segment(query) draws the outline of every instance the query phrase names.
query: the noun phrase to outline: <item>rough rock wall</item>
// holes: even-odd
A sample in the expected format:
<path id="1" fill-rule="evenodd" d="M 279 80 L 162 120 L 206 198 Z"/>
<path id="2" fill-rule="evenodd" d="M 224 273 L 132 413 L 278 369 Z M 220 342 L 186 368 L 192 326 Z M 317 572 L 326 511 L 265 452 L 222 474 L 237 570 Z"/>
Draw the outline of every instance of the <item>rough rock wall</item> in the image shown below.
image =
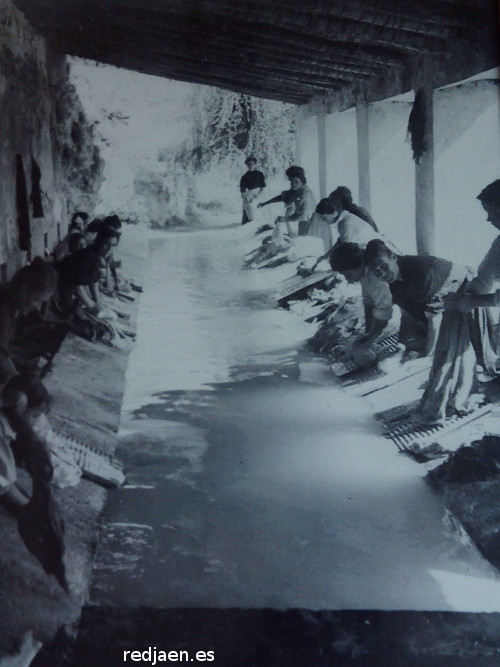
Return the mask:
<path id="1" fill-rule="evenodd" d="M 0 252 L 1 281 L 7 279 L 30 257 L 50 251 L 67 230 L 68 218 L 75 207 L 91 207 L 94 193 L 99 184 L 100 162 L 98 153 L 94 148 L 91 129 L 87 126 L 81 105 L 68 83 L 65 57 L 49 52 L 44 41 L 32 28 L 21 13 L 12 5 L 11 0 L 3 0 L 0 4 Z"/>

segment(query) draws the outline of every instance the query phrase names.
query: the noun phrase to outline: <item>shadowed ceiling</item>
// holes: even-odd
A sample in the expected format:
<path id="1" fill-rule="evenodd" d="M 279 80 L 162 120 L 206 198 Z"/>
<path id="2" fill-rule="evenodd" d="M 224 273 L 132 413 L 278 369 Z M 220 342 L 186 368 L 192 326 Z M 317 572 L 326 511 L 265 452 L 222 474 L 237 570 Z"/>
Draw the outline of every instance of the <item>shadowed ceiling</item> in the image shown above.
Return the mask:
<path id="1" fill-rule="evenodd" d="M 498 62 L 496 48 L 497 21 L 495 0 L 289 0 L 15 0 L 16 4 L 54 49 L 65 53 L 163 77 L 211 85 L 297 104 L 309 102 L 313 97 L 340 94 L 343 89 L 393 75 L 395 71 L 404 72 L 415 59 L 428 55 L 436 58 L 461 59 L 464 78 L 481 70 L 484 61 L 493 66 Z M 484 48 L 490 51 L 484 59 Z"/>

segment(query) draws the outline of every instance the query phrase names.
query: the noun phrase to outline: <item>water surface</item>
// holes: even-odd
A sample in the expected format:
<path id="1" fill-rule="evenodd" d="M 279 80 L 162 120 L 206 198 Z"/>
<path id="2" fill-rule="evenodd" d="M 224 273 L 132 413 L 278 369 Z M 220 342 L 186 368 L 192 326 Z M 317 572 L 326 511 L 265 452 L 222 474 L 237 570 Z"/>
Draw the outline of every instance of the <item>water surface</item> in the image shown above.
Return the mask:
<path id="1" fill-rule="evenodd" d="M 240 271 L 243 248 L 240 230 L 170 234 L 152 242 L 139 319 L 138 342 L 129 363 L 119 453 L 127 465 L 128 486 L 110 494 L 92 594 L 92 602 L 119 606 L 302 607 L 313 609 L 426 609 L 482 611 L 500 610 L 500 581 L 494 569 L 459 535 L 445 515 L 441 499 L 426 486 L 422 467 L 399 454 L 393 444 L 383 438 L 366 402 L 346 396 L 336 387 L 325 363 L 304 352 L 304 341 L 315 331 L 291 313 L 274 308 L 270 276 L 264 271 Z"/>

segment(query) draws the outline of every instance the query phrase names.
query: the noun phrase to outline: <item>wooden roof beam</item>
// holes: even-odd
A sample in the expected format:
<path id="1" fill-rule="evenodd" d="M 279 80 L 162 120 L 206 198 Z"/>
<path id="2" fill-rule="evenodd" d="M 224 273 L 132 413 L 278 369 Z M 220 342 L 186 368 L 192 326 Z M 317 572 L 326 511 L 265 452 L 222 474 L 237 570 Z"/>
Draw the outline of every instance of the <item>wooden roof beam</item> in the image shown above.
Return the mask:
<path id="1" fill-rule="evenodd" d="M 168 72 L 168 76 L 175 78 L 182 78 L 178 73 L 188 74 L 198 82 L 208 85 L 218 85 L 222 83 L 230 87 L 237 83 L 248 94 L 255 94 L 254 89 L 276 91 L 278 85 L 282 91 L 282 97 L 305 100 L 315 94 L 320 94 L 327 86 L 298 81 L 294 78 L 254 73 L 253 80 L 255 84 L 242 84 L 241 79 L 241 70 L 237 69 L 231 71 L 226 67 L 205 64 L 202 68 L 197 61 L 190 60 L 188 56 L 179 56 L 176 61 L 171 60 L 165 61 L 162 53 L 144 54 L 140 56 L 131 56 L 129 52 L 122 52 L 123 40 L 115 40 L 108 37 L 107 43 L 108 49 L 106 61 L 117 66 L 143 71 L 147 71 L 144 65 L 144 56 L 154 55 L 155 68 L 154 73 L 149 69 L 149 73 L 155 74 Z M 92 46 L 94 41 L 93 36 L 87 32 L 87 45 Z M 86 58 L 90 57 L 81 52 L 74 52 L 73 55 Z M 329 88 L 338 89 L 340 85 L 330 84 Z M 217 83 L 212 83 L 215 79 Z"/>
<path id="2" fill-rule="evenodd" d="M 369 22 L 384 27 L 387 23 L 387 17 L 406 23 L 399 28 L 405 31 L 438 36 L 442 36 L 442 29 L 453 29 L 462 25 L 469 25 L 474 16 L 474 8 L 479 13 L 483 10 L 477 5 L 487 6 L 492 0 L 470 0 L 470 3 L 459 0 L 448 0 L 432 0 L 411 6 L 411 12 L 407 9 L 410 5 L 404 2 L 397 3 L 393 0 L 315 0 L 313 5 L 306 3 L 300 4 L 293 0 L 240 0 L 237 4 L 232 0 L 217 0 L 202 3 L 198 0 L 169 0 L 167 8 L 164 2 L 149 2 L 147 9 L 161 13 L 166 10 L 185 15 L 211 15 L 215 13 L 225 16 L 231 16 L 245 22 L 255 22 L 262 21 L 264 16 L 270 16 L 274 9 L 280 13 L 290 13 L 306 17 L 311 15 L 328 18 L 334 16 L 358 22 Z M 146 9 L 141 0 L 99 0 L 102 6 L 137 9 L 142 10 Z"/>
<path id="3" fill-rule="evenodd" d="M 173 67 L 183 64 L 188 64 L 192 71 L 198 70 L 202 72 L 216 70 L 233 74 L 241 79 L 242 75 L 248 74 L 249 81 L 256 76 L 279 80 L 285 84 L 303 88 L 312 87 L 316 89 L 331 89 L 335 90 L 349 82 L 349 78 L 341 78 L 333 75 L 325 76 L 316 75 L 314 71 L 302 71 L 294 72 L 292 68 L 281 68 L 273 67 L 269 62 L 256 65 L 251 63 L 251 68 L 239 65 L 232 58 L 220 58 L 215 61 L 208 60 L 202 61 L 189 51 L 190 55 L 180 55 L 180 50 L 170 57 L 162 51 L 156 51 L 142 54 L 144 55 L 152 55 L 157 63 L 167 63 Z M 90 51 L 80 50 L 76 53 L 74 47 L 74 40 L 69 39 L 68 43 L 58 42 L 58 49 L 84 58 L 98 59 L 101 44 L 115 47 L 115 59 L 121 67 L 125 60 L 132 65 L 136 56 L 131 56 L 130 52 L 123 50 L 123 42 L 120 38 L 116 39 L 108 33 L 104 43 L 89 30 L 86 36 L 86 45 L 92 47 Z M 105 55 L 101 51 L 101 57 Z"/>
<path id="4" fill-rule="evenodd" d="M 325 38 L 333 38 L 337 41 L 375 45 L 395 46 L 407 52 L 425 53 L 436 50 L 436 38 L 419 35 L 411 35 L 392 28 L 378 26 L 368 23 L 360 23 L 348 20 L 316 15 L 312 13 L 304 18 L 304 32 L 298 32 L 304 39 Z M 50 33 L 56 13 L 58 22 L 72 18 L 81 25 L 93 18 L 96 25 L 111 15 L 115 21 L 124 12 L 120 4 L 113 0 L 106 5 L 100 0 L 98 7 L 92 6 L 90 2 L 84 5 L 53 4 L 49 11 L 38 9 L 38 20 Z M 279 33 L 279 29 L 290 29 L 297 33 L 297 13 L 297 9 L 290 10 L 289 5 L 279 1 L 278 7 L 285 7 L 287 11 L 274 11 L 277 0 L 274 0 L 272 5 L 266 1 L 265 5 L 254 23 L 245 22 L 246 33 L 257 42 L 261 43 L 260 34 Z M 165 29 L 172 30 L 176 22 L 184 22 L 191 26 L 192 31 L 197 23 L 208 28 L 214 36 L 226 30 L 231 31 L 243 28 L 216 9 L 206 16 L 206 21 L 201 20 L 205 17 L 199 8 L 194 16 L 184 11 L 178 14 L 169 10 L 160 13 L 165 17 Z M 137 13 L 137 26 L 144 23 L 145 13 L 134 6 L 130 9 Z M 272 26 L 268 25 L 261 17 L 272 9 Z M 117 7 L 121 11 L 107 12 L 105 8 Z M 301 44 L 296 44 L 294 48 L 299 48 Z M 17 0 L 22 3 L 30 0 Z M 204 34 L 197 30 L 199 36 Z"/>
<path id="5" fill-rule="evenodd" d="M 304 25 L 315 31 L 315 26 L 322 22 L 327 22 L 331 19 L 337 19 L 357 23 L 367 23 L 384 28 L 393 28 L 410 34 L 431 36 L 441 38 L 448 38 L 451 25 L 439 24 L 415 17 L 414 13 L 402 13 L 398 7 L 392 4 L 392 11 L 384 10 L 374 6 L 367 7 L 363 4 L 345 1 L 329 1 L 321 3 L 316 2 L 313 8 L 306 4 L 298 4 L 293 5 L 283 0 L 274 0 L 270 2 L 257 1 L 252 3 L 252 11 L 246 10 L 242 4 L 237 5 L 227 0 L 217 4 L 215 11 L 219 14 L 251 22 L 263 22 L 276 25 L 278 17 L 286 12 L 296 25 L 303 21 Z"/>
<path id="6" fill-rule="evenodd" d="M 248 53 L 254 62 L 263 63 L 270 67 L 275 61 L 283 63 L 282 71 L 284 78 L 289 71 L 304 75 L 308 78 L 317 77 L 327 83 L 328 78 L 338 76 L 345 78 L 354 78 L 372 76 L 381 69 L 376 66 L 358 66 L 349 64 L 337 63 L 333 57 L 331 63 L 318 66 L 304 58 L 296 62 L 279 48 L 270 60 L 264 56 L 268 54 L 254 54 L 250 51 L 243 50 L 243 54 Z M 117 42 L 122 37 L 125 46 L 129 44 L 132 37 L 130 33 L 126 34 L 127 24 L 126 19 L 120 18 L 111 25 L 101 22 L 87 26 L 85 37 L 86 41 L 93 35 L 93 42 L 98 43 L 101 39 L 103 44 L 111 37 Z M 167 44 L 168 52 L 157 50 L 163 57 L 167 57 L 169 51 L 176 59 L 183 50 L 196 53 L 200 60 L 200 66 L 204 66 L 208 63 L 226 62 L 227 49 L 210 49 L 209 59 L 204 54 L 203 45 L 194 45 L 183 43 L 181 34 L 173 44 Z M 157 43 L 155 37 L 161 37 L 163 32 L 162 27 L 157 24 L 142 30 L 141 36 L 145 36 L 150 44 Z M 61 31 L 62 38 L 58 43 L 64 50 L 72 48 L 73 38 L 68 40 L 70 25 Z M 231 51 L 235 58 L 234 62 L 243 62 L 242 54 L 235 45 L 231 44 Z M 123 31 L 119 29 L 117 25 L 122 25 Z M 97 58 L 97 52 L 91 56 Z M 61 46 L 64 41 L 65 47 Z M 273 61 L 268 65 L 269 60 Z M 138 41 L 137 37 L 134 41 Z"/>

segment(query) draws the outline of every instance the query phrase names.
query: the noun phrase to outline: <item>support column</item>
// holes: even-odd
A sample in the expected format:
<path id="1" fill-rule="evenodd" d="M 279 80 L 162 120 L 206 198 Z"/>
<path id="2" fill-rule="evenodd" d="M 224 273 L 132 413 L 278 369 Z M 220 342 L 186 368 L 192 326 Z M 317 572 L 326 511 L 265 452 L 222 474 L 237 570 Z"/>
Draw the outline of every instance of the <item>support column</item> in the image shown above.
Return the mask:
<path id="1" fill-rule="evenodd" d="M 435 219 L 434 196 L 434 138 L 433 127 L 434 123 L 433 110 L 433 89 L 430 77 L 419 89 L 422 95 L 425 128 L 424 139 L 426 149 L 419 162 L 415 164 L 415 186 L 416 190 L 415 205 L 415 218 L 417 251 L 419 255 L 434 255 L 435 243 Z"/>
<path id="2" fill-rule="evenodd" d="M 319 183 L 319 187 L 320 199 L 327 197 L 327 168 L 326 145 L 326 124 L 325 109 L 322 104 L 317 116 L 318 155 Z"/>
<path id="3" fill-rule="evenodd" d="M 302 106 L 296 106 L 295 109 L 295 164 L 300 165 L 302 164 L 302 157 L 303 153 L 302 148 L 302 132 L 303 110 Z"/>
<path id="4" fill-rule="evenodd" d="M 370 211 L 371 207 L 370 178 L 370 161 L 369 138 L 369 120 L 368 105 L 364 103 L 356 105 L 357 154 L 358 154 L 358 179 L 359 201 L 360 205 Z"/>

